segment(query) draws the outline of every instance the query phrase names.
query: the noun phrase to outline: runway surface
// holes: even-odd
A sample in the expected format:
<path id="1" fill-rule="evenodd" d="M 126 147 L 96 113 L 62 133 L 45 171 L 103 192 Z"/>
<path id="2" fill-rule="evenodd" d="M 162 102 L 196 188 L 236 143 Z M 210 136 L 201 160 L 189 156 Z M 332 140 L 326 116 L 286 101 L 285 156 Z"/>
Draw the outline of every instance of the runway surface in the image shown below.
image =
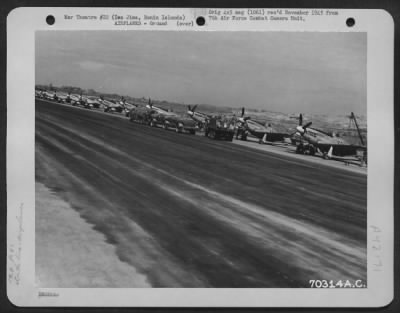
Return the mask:
<path id="1" fill-rule="evenodd" d="M 214 141 L 204 137 L 181 134 L 132 123 L 125 119 L 39 100 L 36 100 L 36 180 L 62 199 L 113 246 L 119 260 L 129 265 L 146 278 L 149 286 L 160 287 L 309 287 L 309 279 L 362 280 L 366 284 L 366 223 L 367 175 L 332 168 L 221 141 Z M 37 198 L 43 196 L 37 191 Z M 53 237 L 48 234 L 48 242 Z"/>

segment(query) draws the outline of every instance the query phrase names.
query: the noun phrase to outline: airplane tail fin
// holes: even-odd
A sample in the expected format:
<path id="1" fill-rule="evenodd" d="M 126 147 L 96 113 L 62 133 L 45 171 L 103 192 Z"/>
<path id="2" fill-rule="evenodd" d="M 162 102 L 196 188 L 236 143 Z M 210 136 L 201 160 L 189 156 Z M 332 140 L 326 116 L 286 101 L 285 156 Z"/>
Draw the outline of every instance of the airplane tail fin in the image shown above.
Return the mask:
<path id="1" fill-rule="evenodd" d="M 329 150 L 327 156 L 329 157 L 327 158 L 332 158 L 333 148 L 333 146 L 331 146 Z"/>
<path id="2" fill-rule="evenodd" d="M 266 143 L 267 135 L 267 133 L 265 133 L 262 139 L 262 142 L 265 143 Z"/>

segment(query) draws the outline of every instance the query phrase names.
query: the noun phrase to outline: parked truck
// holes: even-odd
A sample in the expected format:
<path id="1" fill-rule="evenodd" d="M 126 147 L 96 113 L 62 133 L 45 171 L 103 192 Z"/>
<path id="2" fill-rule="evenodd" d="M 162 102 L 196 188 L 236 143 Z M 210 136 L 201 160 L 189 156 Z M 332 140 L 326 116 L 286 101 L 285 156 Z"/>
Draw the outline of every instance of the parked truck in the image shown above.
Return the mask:
<path id="1" fill-rule="evenodd" d="M 207 120 L 207 122 L 205 126 L 205 136 L 206 136 L 212 139 L 222 139 L 230 141 L 232 141 L 234 136 L 234 122 L 231 120 L 218 116 L 214 116 Z"/>

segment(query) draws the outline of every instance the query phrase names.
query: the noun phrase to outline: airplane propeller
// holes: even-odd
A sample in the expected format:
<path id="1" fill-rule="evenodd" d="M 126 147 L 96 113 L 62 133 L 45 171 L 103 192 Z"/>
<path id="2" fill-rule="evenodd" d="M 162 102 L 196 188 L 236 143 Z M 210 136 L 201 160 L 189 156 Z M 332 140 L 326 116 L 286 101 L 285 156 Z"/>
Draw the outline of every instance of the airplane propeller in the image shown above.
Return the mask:
<path id="1" fill-rule="evenodd" d="M 243 107 L 242 106 L 241 115 L 238 119 L 240 122 L 244 123 L 246 121 L 251 119 L 251 117 L 250 116 L 244 117 L 245 113 L 245 108 Z"/>
<path id="2" fill-rule="evenodd" d="M 308 127 L 309 128 L 312 124 L 312 122 L 307 123 L 306 125 L 302 126 L 300 125 L 296 127 L 298 133 L 303 136 L 305 133 Z"/>
<path id="3" fill-rule="evenodd" d="M 195 111 L 197 107 L 197 103 L 196 106 L 195 104 L 192 108 L 189 104 L 188 107 L 188 115 L 193 116 Z"/>
<path id="4" fill-rule="evenodd" d="M 190 105 L 188 105 L 188 112 L 187 112 L 189 116 L 193 116 L 194 114 L 194 112 Z"/>
<path id="5" fill-rule="evenodd" d="M 302 126 L 303 122 L 303 117 L 302 113 L 300 113 L 298 118 L 296 118 L 300 121 L 299 122 L 298 126 L 296 127 L 296 131 L 289 135 L 291 136 L 288 137 L 293 137 L 295 134 L 302 135 L 304 134 L 305 130 Z M 310 126 L 309 124 L 306 128 Z"/>

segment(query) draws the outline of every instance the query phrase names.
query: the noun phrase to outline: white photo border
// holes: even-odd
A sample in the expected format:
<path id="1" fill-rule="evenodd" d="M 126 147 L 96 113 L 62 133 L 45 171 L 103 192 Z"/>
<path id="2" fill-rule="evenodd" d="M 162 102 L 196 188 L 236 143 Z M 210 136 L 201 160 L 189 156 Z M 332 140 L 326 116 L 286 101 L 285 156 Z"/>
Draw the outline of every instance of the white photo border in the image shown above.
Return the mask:
<path id="1" fill-rule="evenodd" d="M 137 28 L 90 21 L 71 21 L 63 18 L 64 14 L 74 15 L 127 14 L 185 14 L 187 20 L 195 21 L 198 16 L 207 16 L 207 9 L 153 8 L 43 8 L 17 8 L 10 12 L 7 19 L 7 254 L 7 294 L 12 303 L 18 306 L 37 306 L 150 307 L 380 307 L 389 304 L 393 300 L 394 234 L 394 98 L 394 24 L 392 16 L 385 10 L 357 10 L 339 9 L 339 15 L 325 16 L 315 16 L 302 23 L 251 23 L 229 24 L 219 21 L 206 21 L 205 25 L 182 29 L 175 26 L 142 26 Z M 35 284 L 35 110 L 34 96 L 35 76 L 35 32 L 41 30 L 126 30 L 133 31 L 141 30 L 212 31 L 242 31 L 329 32 L 367 32 L 367 116 L 369 153 L 368 158 L 367 210 L 368 230 L 368 287 L 364 289 L 235 288 L 145 288 L 92 288 L 38 288 Z M 347 27 L 345 22 L 348 17 L 352 17 L 357 21 L 353 28 Z M 54 15 L 56 24 L 50 27 L 46 22 L 47 15 Z M 381 154 L 381 147 L 385 147 L 385 152 Z M 54 296 L 40 296 L 47 293 Z"/>

